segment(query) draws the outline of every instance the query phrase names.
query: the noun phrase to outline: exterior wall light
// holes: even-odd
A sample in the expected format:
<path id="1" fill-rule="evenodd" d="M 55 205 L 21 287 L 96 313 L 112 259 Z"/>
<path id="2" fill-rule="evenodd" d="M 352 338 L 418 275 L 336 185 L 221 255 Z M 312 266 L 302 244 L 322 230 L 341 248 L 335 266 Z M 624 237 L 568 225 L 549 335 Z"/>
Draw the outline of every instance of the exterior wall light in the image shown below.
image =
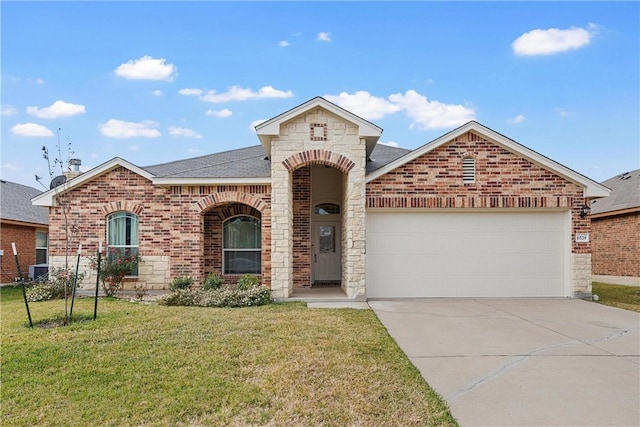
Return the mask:
<path id="1" fill-rule="evenodd" d="M 585 203 L 580 209 L 580 218 L 584 219 L 589 214 L 590 208 Z"/>

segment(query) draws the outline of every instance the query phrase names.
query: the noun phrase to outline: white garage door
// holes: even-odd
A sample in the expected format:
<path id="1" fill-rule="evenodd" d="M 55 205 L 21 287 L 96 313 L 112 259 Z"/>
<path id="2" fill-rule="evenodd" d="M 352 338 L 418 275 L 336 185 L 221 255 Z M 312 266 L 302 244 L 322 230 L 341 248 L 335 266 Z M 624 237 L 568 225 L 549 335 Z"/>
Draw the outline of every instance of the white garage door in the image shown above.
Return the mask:
<path id="1" fill-rule="evenodd" d="M 368 297 L 532 297 L 565 296 L 565 268 L 568 262 L 568 247 L 570 239 L 565 212 L 461 212 L 387 211 L 383 212 L 367 211 L 366 284 Z"/>

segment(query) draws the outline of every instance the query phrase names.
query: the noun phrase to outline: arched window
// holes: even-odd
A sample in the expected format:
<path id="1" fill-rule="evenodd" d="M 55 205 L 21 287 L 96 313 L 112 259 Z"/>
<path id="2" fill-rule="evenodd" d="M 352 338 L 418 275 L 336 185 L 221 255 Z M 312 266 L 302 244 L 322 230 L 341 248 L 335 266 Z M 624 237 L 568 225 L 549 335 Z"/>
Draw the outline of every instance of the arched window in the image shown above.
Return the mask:
<path id="1" fill-rule="evenodd" d="M 340 214 L 340 206 L 336 204 L 332 203 L 323 203 L 315 206 L 315 211 L 314 209 L 315 214 L 327 215 Z"/>
<path id="2" fill-rule="evenodd" d="M 117 212 L 107 217 L 107 245 L 112 248 L 117 252 L 123 254 L 138 254 L 138 217 L 132 213 L 126 212 Z M 138 276 L 137 266 L 131 273 L 132 276 Z"/>
<path id="3" fill-rule="evenodd" d="M 253 217 L 244 215 L 230 218 L 223 223 L 223 274 L 261 274 L 261 221 Z"/>

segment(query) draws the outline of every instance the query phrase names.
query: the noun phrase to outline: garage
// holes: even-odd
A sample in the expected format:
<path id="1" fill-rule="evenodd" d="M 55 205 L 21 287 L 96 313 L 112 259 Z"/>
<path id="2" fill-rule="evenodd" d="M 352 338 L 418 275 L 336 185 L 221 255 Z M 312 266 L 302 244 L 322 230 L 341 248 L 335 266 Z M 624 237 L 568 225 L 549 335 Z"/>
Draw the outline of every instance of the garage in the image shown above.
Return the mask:
<path id="1" fill-rule="evenodd" d="M 367 294 L 369 298 L 454 297 L 560 297 L 569 295 L 568 270 L 570 247 L 570 228 L 568 211 L 446 211 L 368 210 L 367 215 L 366 268 Z"/>

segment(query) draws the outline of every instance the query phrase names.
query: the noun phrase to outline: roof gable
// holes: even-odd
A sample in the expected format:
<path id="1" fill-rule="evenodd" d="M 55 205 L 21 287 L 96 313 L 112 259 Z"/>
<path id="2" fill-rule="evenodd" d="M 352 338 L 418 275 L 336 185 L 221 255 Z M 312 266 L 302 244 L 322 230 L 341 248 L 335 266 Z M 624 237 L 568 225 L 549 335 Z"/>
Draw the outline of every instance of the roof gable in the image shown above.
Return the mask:
<path id="1" fill-rule="evenodd" d="M 589 198 L 608 197 L 610 190 L 604 186 L 534 151 L 475 121 L 471 121 L 414 150 L 368 175 L 365 181 L 369 182 L 411 161 L 432 151 L 454 139 L 468 132 L 472 132 L 477 134 L 517 155 L 522 157 L 584 188 L 584 196 Z"/>
<path id="2" fill-rule="evenodd" d="M 70 180 L 55 188 L 45 192 L 31 199 L 33 205 L 38 206 L 54 206 L 56 203 L 56 195 L 63 193 L 78 187 L 118 167 L 123 167 L 149 180 L 153 179 L 154 175 L 147 171 L 121 158 L 116 157 Z"/>
<path id="3" fill-rule="evenodd" d="M 382 128 L 332 103 L 321 97 L 316 97 L 254 127 L 256 132 L 268 156 L 271 155 L 271 139 L 280 135 L 281 125 L 316 108 L 322 108 L 343 119 L 358 126 L 359 132 L 359 137 L 365 138 L 367 146 L 367 155 L 371 154 L 382 132 Z"/>

